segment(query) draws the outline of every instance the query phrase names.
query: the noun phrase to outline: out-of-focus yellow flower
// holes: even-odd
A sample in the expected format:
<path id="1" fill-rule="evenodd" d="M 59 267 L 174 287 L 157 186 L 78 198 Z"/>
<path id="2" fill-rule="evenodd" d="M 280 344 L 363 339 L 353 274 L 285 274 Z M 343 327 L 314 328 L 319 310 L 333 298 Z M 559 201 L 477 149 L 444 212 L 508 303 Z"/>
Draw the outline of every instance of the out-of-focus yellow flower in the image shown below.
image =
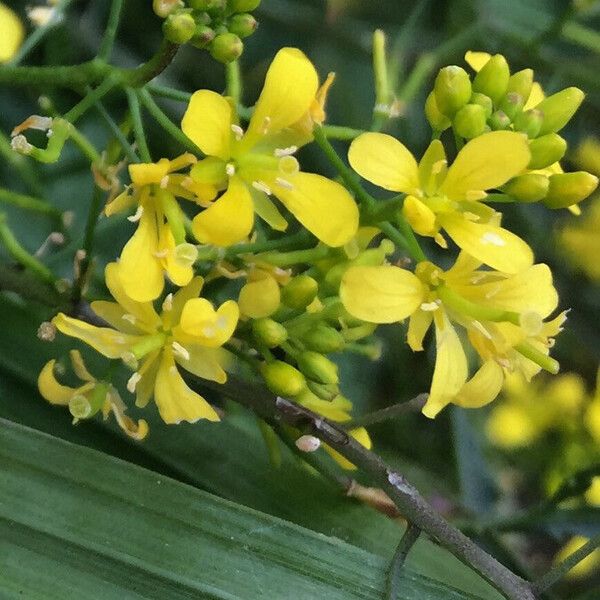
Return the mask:
<path id="1" fill-rule="evenodd" d="M 9 8 L 4 3 L 0 3 L 0 63 L 5 63 L 12 59 L 19 49 L 23 40 L 25 31 L 22 23 L 18 16 Z"/>
<path id="2" fill-rule="evenodd" d="M 193 233 L 200 242 L 220 246 L 228 246 L 244 239 L 253 229 L 255 212 L 275 230 L 286 230 L 287 223 L 269 196 L 276 196 L 302 225 L 329 246 L 341 246 L 352 238 L 358 228 L 358 209 L 353 199 L 343 186 L 320 175 L 301 172 L 295 154 L 298 148 L 312 140 L 312 125 L 324 118 L 323 107 L 327 89 L 331 82 L 330 77 L 322 89 L 318 91 L 318 76 L 314 67 L 303 53 L 293 48 L 284 48 L 278 52 L 269 68 L 264 86 L 246 131 L 241 128 L 234 110 L 227 99 L 212 91 L 200 90 L 193 95 L 182 121 L 182 130 L 207 156 L 191 169 L 191 178 L 200 185 L 209 185 L 226 192 L 193 220 Z"/>
<path id="3" fill-rule="evenodd" d="M 600 549 L 596 549 L 590 554 L 576 565 L 567 573 L 567 577 L 573 579 L 585 577 L 592 574 L 600 565 Z M 566 543 L 556 555 L 554 560 L 555 564 L 559 564 L 588 542 L 590 539 L 582 536 L 574 536 Z"/>
<path id="4" fill-rule="evenodd" d="M 586 492 L 584 497 L 587 503 L 592 506 L 600 506 L 600 476 L 596 476 L 592 478 L 592 482 L 590 486 Z"/>
<path id="5" fill-rule="evenodd" d="M 227 301 L 216 310 L 208 300 L 199 297 L 204 280 L 198 276 L 174 295 L 170 294 L 164 299 L 160 316 L 150 302 L 135 302 L 127 295 L 119 277 L 117 263 L 110 263 L 106 269 L 106 283 L 116 302 L 96 301 L 91 303 L 92 310 L 112 327 L 98 327 L 60 313 L 52 321 L 58 330 L 67 335 L 83 341 L 108 358 L 123 359 L 126 364 L 136 370 L 128 381 L 127 389 L 136 395 L 136 405 L 143 408 L 153 396 L 162 418 L 168 425 L 185 421 L 194 422 L 200 419 L 219 420 L 218 415 L 208 402 L 187 386 L 178 371 L 177 365 L 199 377 L 221 383 L 227 381 L 223 366 L 226 361 L 226 353 L 221 347 L 230 339 L 237 325 L 239 314 L 238 305 L 233 301 Z"/>
<path id="6" fill-rule="evenodd" d="M 457 245 L 483 263 L 506 273 L 515 273 L 529 267 L 533 262 L 533 255 L 528 245 L 517 236 L 499 226 L 501 215 L 481 201 L 486 198 L 486 191 L 501 186 L 526 168 L 530 158 L 526 137 L 517 132 L 497 131 L 482 135 L 468 142 L 458 154 L 453 164 L 448 169 L 444 147 L 438 139 L 433 141 L 418 164 L 408 149 L 400 142 L 389 135 L 378 133 L 365 133 L 354 139 L 349 150 L 349 160 L 354 170 L 367 180 L 387 190 L 406 193 L 402 213 L 417 234 L 432 237 L 445 248 L 446 243 L 440 232 L 442 228 Z"/>
<path id="7" fill-rule="evenodd" d="M 542 264 L 532 266 L 516 275 L 480 269 L 481 264 L 463 251 L 450 271 L 444 271 L 429 262 L 418 263 L 415 274 L 395 266 L 355 266 L 347 270 L 342 279 L 340 297 L 347 311 L 355 317 L 371 323 L 392 323 L 410 317 L 407 342 L 414 351 L 423 350 L 423 338 L 433 323 L 435 330 L 437 354 L 429 399 L 423 410 L 425 415 L 433 417 L 450 402 L 465 407 L 480 407 L 492 401 L 500 391 L 506 372 L 520 371 L 528 380 L 543 368 L 553 373 L 558 371 L 558 363 L 548 355 L 554 338 L 560 331 L 566 316 L 563 312 L 550 321 L 543 321 L 557 308 L 558 298 L 549 268 Z M 470 343 L 481 359 L 482 365 L 470 380 L 466 353 L 454 323 L 465 329 Z"/>
<path id="8" fill-rule="evenodd" d="M 70 356 L 74 373 L 84 382 L 81 386 L 74 388 L 59 383 L 54 374 L 56 360 L 51 360 L 44 366 L 38 377 L 38 387 L 41 395 L 49 402 L 54 405 L 67 406 L 74 418 L 73 423 L 92 417 L 101 411 L 105 420 L 112 411 L 120 428 L 130 437 L 137 440 L 144 439 L 148 432 L 148 426 L 146 421 L 142 419 L 136 423 L 125 414 L 126 407 L 118 392 L 110 383 L 97 380 L 87 369 L 80 353 L 72 349 Z"/>
<path id="9" fill-rule="evenodd" d="M 588 137 L 582 141 L 576 150 L 574 156 L 574 161 L 582 168 L 600 177 L 600 139 L 593 137 Z"/>

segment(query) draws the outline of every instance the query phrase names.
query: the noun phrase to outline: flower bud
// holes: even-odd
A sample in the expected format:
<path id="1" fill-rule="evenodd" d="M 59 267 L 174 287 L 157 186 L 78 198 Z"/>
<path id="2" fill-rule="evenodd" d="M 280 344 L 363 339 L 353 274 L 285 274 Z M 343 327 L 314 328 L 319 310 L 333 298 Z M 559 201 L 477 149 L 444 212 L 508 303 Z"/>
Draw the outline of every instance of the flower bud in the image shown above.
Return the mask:
<path id="1" fill-rule="evenodd" d="M 307 385 L 310 391 L 322 400 L 331 401 L 340 394 L 338 385 L 334 384 L 326 384 L 318 383 L 307 379 Z"/>
<path id="2" fill-rule="evenodd" d="M 523 98 L 525 103 L 526 103 L 531 93 L 533 82 L 533 78 L 534 74 L 532 69 L 524 69 L 512 75 L 509 79 L 507 89 L 507 94 L 511 93 L 515 93 L 519 95 Z"/>
<path id="3" fill-rule="evenodd" d="M 567 147 L 567 143 L 562 137 L 555 133 L 551 133 L 529 141 L 529 146 L 531 154 L 531 158 L 527 168 L 531 169 L 543 169 L 560 160 L 565 154 Z"/>
<path id="4" fill-rule="evenodd" d="M 453 127 L 456 133 L 463 138 L 470 139 L 474 138 L 482 134 L 486 126 L 486 117 L 485 110 L 480 104 L 467 104 L 456 113 L 453 120 Z"/>
<path id="5" fill-rule="evenodd" d="M 500 103 L 500 109 L 508 116 L 511 121 L 513 121 L 517 114 L 521 112 L 524 105 L 524 101 L 522 96 L 514 92 L 509 92 L 511 93 L 507 93 Z"/>
<path id="6" fill-rule="evenodd" d="M 569 87 L 548 97 L 535 107 L 543 113 L 543 121 L 539 135 L 560 131 L 569 121 L 573 116 L 581 104 L 585 96 L 581 90 L 575 87 Z"/>
<path id="7" fill-rule="evenodd" d="M 549 186 L 549 178 L 545 175 L 532 173 L 528 173 L 516 177 L 509 181 L 502 189 L 505 193 L 513 197 L 522 202 L 536 202 L 543 199 L 547 194 Z"/>
<path id="8" fill-rule="evenodd" d="M 449 66 L 440 70 L 435 80 L 434 87 L 435 100 L 438 108 L 442 114 L 451 117 L 470 100 L 472 91 L 471 82 L 469 76 L 465 70 L 457 66 Z"/>
<path id="9" fill-rule="evenodd" d="M 184 12 L 177 12 L 179 13 L 170 14 L 163 23 L 163 32 L 166 39 L 172 43 L 180 45 L 186 43 L 193 37 L 196 28 L 196 24 L 191 14 Z"/>
<path id="10" fill-rule="evenodd" d="M 548 193 L 543 201 L 546 206 L 553 209 L 566 208 L 572 205 L 580 202 L 589 196 L 596 188 L 598 184 L 598 177 L 584 171 L 579 172 L 556 174 L 550 176 Z"/>
<path id="11" fill-rule="evenodd" d="M 441 113 L 437 105 L 434 92 L 432 91 L 428 96 L 425 105 L 425 115 L 433 131 L 437 132 L 441 132 L 450 127 L 451 123 L 447 117 Z"/>
<path id="12" fill-rule="evenodd" d="M 210 45 L 210 52 L 213 58 L 219 62 L 226 63 L 236 60 L 243 53 L 243 44 L 239 37 L 232 33 L 222 33 L 217 35 Z"/>
<path id="13" fill-rule="evenodd" d="M 233 13 L 237 13 L 250 12 L 256 9 L 260 4 L 261 0 L 228 0 L 228 5 L 229 11 Z"/>
<path id="14" fill-rule="evenodd" d="M 188 5 L 195 10 L 202 11 L 209 11 L 222 10 L 225 6 L 225 0 L 188 0 Z"/>
<path id="15" fill-rule="evenodd" d="M 490 58 L 484 66 L 477 74 L 473 82 L 473 90 L 486 95 L 492 99 L 494 105 L 497 105 L 501 99 L 506 93 L 510 76 L 510 72 L 508 64 L 504 56 L 497 54 Z"/>
<path id="16" fill-rule="evenodd" d="M 162 18 L 165 18 L 175 10 L 184 6 L 182 0 L 153 0 L 153 10 L 156 15 Z"/>
<path id="17" fill-rule="evenodd" d="M 312 302 L 316 296 L 318 291 L 318 284 L 316 280 L 307 275 L 298 275 L 290 280 L 281 290 L 281 296 L 283 303 L 290 307 L 298 310 L 302 310 Z"/>
<path id="18" fill-rule="evenodd" d="M 258 23 L 256 19 L 249 13 L 240 13 L 231 17 L 228 24 L 228 28 L 229 32 L 235 34 L 242 39 L 251 35 L 256 30 Z"/>
<path id="19" fill-rule="evenodd" d="M 514 119 L 513 125 L 515 130 L 525 133 L 530 139 L 535 138 L 539 135 L 543 119 L 543 114 L 538 109 L 532 109 L 524 112 L 518 113 Z"/>
<path id="20" fill-rule="evenodd" d="M 284 326 L 269 318 L 263 318 L 252 321 L 252 330 L 255 338 L 260 342 L 269 348 L 277 347 L 287 340 L 288 336 L 288 332 Z"/>
<path id="21" fill-rule="evenodd" d="M 508 116 L 501 110 L 496 110 L 491 116 L 489 120 L 489 124 L 492 130 L 505 130 L 510 126 L 511 122 Z"/>
<path id="22" fill-rule="evenodd" d="M 322 324 L 320 324 L 311 329 L 303 336 L 301 340 L 308 349 L 324 354 L 341 351 L 346 343 L 341 333 L 332 327 Z"/>
<path id="23" fill-rule="evenodd" d="M 493 104 L 491 99 L 487 96 L 483 94 L 475 92 L 471 95 L 470 104 L 475 104 L 479 105 L 483 107 L 486 115 L 486 119 L 490 117 L 493 111 Z"/>
<path id="24" fill-rule="evenodd" d="M 304 351 L 297 358 L 298 367 L 307 378 L 316 382 L 326 384 L 339 384 L 338 368 L 337 365 L 323 355 L 313 351 Z"/>
<path id="25" fill-rule="evenodd" d="M 207 47 L 214 39 L 216 34 L 215 34 L 214 30 L 206 25 L 198 24 L 196 26 L 195 33 L 191 41 L 192 44 L 197 48 L 202 49 Z"/>
<path id="26" fill-rule="evenodd" d="M 279 396 L 287 397 L 291 397 L 295 396 L 305 388 L 306 382 L 304 376 L 296 368 L 280 360 L 276 360 L 268 363 L 264 363 L 261 367 L 261 373 L 267 385 L 271 391 Z"/>

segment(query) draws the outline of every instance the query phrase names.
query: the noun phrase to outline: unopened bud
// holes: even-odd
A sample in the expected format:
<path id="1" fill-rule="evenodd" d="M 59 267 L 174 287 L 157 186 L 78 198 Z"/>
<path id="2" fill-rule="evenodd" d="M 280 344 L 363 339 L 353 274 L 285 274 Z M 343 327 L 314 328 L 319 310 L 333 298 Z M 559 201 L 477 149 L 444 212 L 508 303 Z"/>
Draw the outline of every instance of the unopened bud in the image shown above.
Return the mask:
<path id="1" fill-rule="evenodd" d="M 162 18 L 165 18 L 175 10 L 179 8 L 183 8 L 184 4 L 182 0 L 153 0 L 153 10 L 156 15 Z"/>
<path id="2" fill-rule="evenodd" d="M 188 0 L 189 6 L 195 10 L 202 11 L 213 11 L 222 10 L 225 6 L 225 0 Z"/>
<path id="3" fill-rule="evenodd" d="M 316 280 L 307 275 L 298 275 L 290 280 L 281 290 L 281 296 L 283 303 L 290 307 L 298 310 L 302 310 L 312 302 L 316 296 L 318 291 L 318 284 Z"/>
<path id="4" fill-rule="evenodd" d="M 486 116 L 485 109 L 478 104 L 467 104 L 456 113 L 453 120 L 453 127 L 456 133 L 461 137 L 468 139 L 474 138 L 484 133 L 486 125 Z"/>
<path id="5" fill-rule="evenodd" d="M 302 341 L 307 349 L 315 351 L 324 354 L 341 351 L 345 344 L 344 338 L 340 332 L 333 328 L 323 324 L 320 324 L 310 330 L 302 337 Z"/>
<path id="6" fill-rule="evenodd" d="M 307 381 L 307 385 L 310 391 L 322 400 L 331 401 L 337 396 L 341 393 L 337 384 L 325 384 L 316 382 L 309 379 Z"/>
<path id="7" fill-rule="evenodd" d="M 319 383 L 328 384 L 339 384 L 338 368 L 336 364 L 318 352 L 306 351 L 300 354 L 297 359 L 298 366 L 304 375 L 308 378 Z"/>
<path id="8" fill-rule="evenodd" d="M 195 33 L 191 41 L 194 46 L 200 49 L 206 48 L 214 39 L 216 34 L 212 28 L 206 25 L 202 24 L 196 25 Z"/>
<path id="9" fill-rule="evenodd" d="M 496 54 L 490 58 L 484 66 L 477 74 L 473 82 L 473 90 L 486 95 L 492 99 L 494 105 L 497 105 L 501 99 L 506 93 L 510 76 L 510 70 L 506 59 L 501 54 Z"/>
<path id="10" fill-rule="evenodd" d="M 524 105 L 524 101 L 522 96 L 514 92 L 509 92 L 511 93 L 507 93 L 500 103 L 500 109 L 508 116 L 511 121 L 513 121 L 517 114 L 521 112 Z"/>
<path id="11" fill-rule="evenodd" d="M 250 13 L 241 13 L 240 14 L 236 14 L 229 19 L 228 28 L 229 32 L 235 34 L 242 39 L 251 35 L 258 28 L 258 22 Z"/>
<path id="12" fill-rule="evenodd" d="M 515 93 L 521 96 L 526 103 L 531 93 L 533 82 L 533 78 L 534 74 L 532 69 L 524 69 L 512 75 L 509 79 L 507 89 L 507 94 L 511 93 Z"/>
<path id="13" fill-rule="evenodd" d="M 229 63 L 239 58 L 243 51 L 243 44 L 240 38 L 236 35 L 232 33 L 223 33 L 218 35 L 217 35 L 210 45 L 210 52 L 214 59 L 223 63 Z"/>
<path id="14" fill-rule="evenodd" d="M 272 392 L 283 397 L 291 397 L 295 396 L 305 388 L 306 382 L 304 376 L 296 368 L 280 360 L 276 360 L 271 362 L 263 364 L 261 368 L 262 375 L 267 385 Z"/>
<path id="15" fill-rule="evenodd" d="M 469 76 L 465 70 L 460 67 L 452 65 L 441 69 L 436 78 L 434 85 L 435 98 L 437 106 L 442 114 L 451 117 L 470 100 L 472 91 L 471 82 Z"/>
<path id="16" fill-rule="evenodd" d="M 542 112 L 536 109 L 532 109 L 524 112 L 518 113 L 514 119 L 513 125 L 515 130 L 525 133 L 528 137 L 530 139 L 536 138 L 539 134 L 543 120 L 543 116 Z"/>
<path id="17" fill-rule="evenodd" d="M 549 186 L 549 178 L 545 175 L 532 173 L 529 173 L 515 177 L 511 180 L 502 188 L 503 192 L 522 202 L 536 202 L 542 200 L 547 194 Z"/>
<path id="18" fill-rule="evenodd" d="M 492 130 L 505 130 L 510 126 L 511 122 L 510 118 L 501 110 L 496 110 L 491 116 L 489 120 L 489 124 Z"/>
<path id="19" fill-rule="evenodd" d="M 596 188 L 598 184 L 598 177 L 584 171 L 569 173 L 550 175 L 548 192 L 543 202 L 547 206 L 553 209 L 566 208 L 572 205 L 580 202 L 589 196 Z"/>
<path id="20" fill-rule="evenodd" d="M 175 44 L 181 45 L 191 40 L 195 32 L 196 24 L 191 14 L 183 12 L 177 12 L 168 16 L 163 24 L 163 32 L 166 39 Z"/>
<path id="21" fill-rule="evenodd" d="M 529 141 L 529 145 L 531 157 L 528 167 L 530 169 L 542 169 L 547 167 L 560 160 L 565 154 L 567 147 L 567 143 L 562 137 L 555 133 L 551 133 Z"/>
<path id="22" fill-rule="evenodd" d="M 428 96 L 425 105 L 425 115 L 433 131 L 437 132 L 441 132 L 450 127 L 451 121 L 439 111 L 433 90 Z"/>
<path id="23" fill-rule="evenodd" d="M 569 121 L 573 116 L 581 104 L 585 96 L 581 90 L 575 87 L 569 87 L 548 97 L 535 107 L 543 113 L 543 121 L 539 135 L 560 131 Z"/>
<path id="24" fill-rule="evenodd" d="M 486 119 L 490 117 L 493 111 L 493 104 L 491 99 L 487 95 L 476 92 L 471 95 L 470 104 L 476 104 L 482 106 L 485 112 Z"/>
<path id="25" fill-rule="evenodd" d="M 265 345 L 269 348 L 273 348 L 280 345 L 287 340 L 288 332 L 284 326 L 269 318 L 262 318 L 253 321 L 252 326 L 252 330 L 254 335 L 257 340 Z"/>
<path id="26" fill-rule="evenodd" d="M 231 12 L 236 13 L 250 12 L 256 9 L 260 4 L 262 0 L 228 0 L 228 7 Z"/>

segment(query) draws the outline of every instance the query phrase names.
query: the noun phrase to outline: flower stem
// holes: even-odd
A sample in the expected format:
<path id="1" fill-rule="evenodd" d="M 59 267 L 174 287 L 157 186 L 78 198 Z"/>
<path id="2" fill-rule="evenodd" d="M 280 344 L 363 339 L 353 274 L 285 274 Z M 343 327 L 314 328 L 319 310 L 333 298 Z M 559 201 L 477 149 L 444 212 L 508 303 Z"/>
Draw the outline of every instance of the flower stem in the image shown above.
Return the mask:
<path id="1" fill-rule="evenodd" d="M 409 522 L 396 550 L 389 568 L 386 590 L 386 600 L 399 600 L 400 575 L 402 568 L 409 553 L 415 543 L 418 539 L 421 533 L 421 529 L 413 524 Z"/>
<path id="2" fill-rule="evenodd" d="M 17 193 L 11 190 L 0 188 L 0 203 L 3 203 L 15 206 L 21 209 L 39 213 L 50 217 L 58 223 L 61 223 L 62 213 L 57 208 L 41 199 L 35 197 Z"/>
<path id="3" fill-rule="evenodd" d="M 64 115 L 64 119 L 74 124 L 77 120 L 87 112 L 95 103 L 101 99 L 118 84 L 117 78 L 111 74 L 97 87 L 88 93 L 84 97 L 81 101 L 72 108 Z"/>
<path id="4" fill-rule="evenodd" d="M 134 90 L 129 87 L 125 90 L 129 106 L 134 133 L 140 156 L 143 161 L 148 163 L 152 160 L 147 143 L 142 120 L 139 100 Z"/>
<path id="5" fill-rule="evenodd" d="M 106 28 L 98 53 L 98 57 L 102 60 L 108 61 L 111 55 L 119 25 L 123 3 L 123 0 L 112 0 L 110 11 Z"/>
<path id="6" fill-rule="evenodd" d="M 309 264 L 317 260 L 327 257 L 329 254 L 331 249 L 326 246 L 319 246 L 314 248 L 303 250 L 299 250 L 287 252 L 278 252 L 263 254 L 260 255 L 260 259 L 276 266 L 280 266 L 281 267 L 305 263 Z"/>
<path id="7" fill-rule="evenodd" d="M 349 127 L 332 125 L 323 125 L 322 128 L 326 136 L 330 139 L 335 139 L 339 140 L 350 141 L 354 139 L 366 131 Z"/>
<path id="8" fill-rule="evenodd" d="M 242 92 L 242 81 L 240 71 L 239 61 L 236 60 L 226 63 L 225 67 L 226 83 L 226 94 L 231 97 L 234 103 L 236 109 L 241 102 Z"/>
<path id="9" fill-rule="evenodd" d="M 380 131 L 390 115 L 390 109 L 391 95 L 388 80 L 388 69 L 386 53 L 386 40 L 384 32 L 378 28 L 373 35 L 373 53 L 372 51 L 375 91 L 375 105 L 373 111 L 372 131 Z"/>
<path id="10" fill-rule="evenodd" d="M 140 162 L 140 159 L 133 149 L 127 138 L 119 126 L 114 120 L 100 101 L 96 101 L 94 105 L 96 109 L 116 139 L 120 144 L 127 158 L 132 162 Z"/>
<path id="11" fill-rule="evenodd" d="M 175 89 L 170 87 L 154 83 L 146 85 L 146 89 L 154 95 L 174 100 L 188 103 L 190 101 L 192 94 L 187 92 Z"/>

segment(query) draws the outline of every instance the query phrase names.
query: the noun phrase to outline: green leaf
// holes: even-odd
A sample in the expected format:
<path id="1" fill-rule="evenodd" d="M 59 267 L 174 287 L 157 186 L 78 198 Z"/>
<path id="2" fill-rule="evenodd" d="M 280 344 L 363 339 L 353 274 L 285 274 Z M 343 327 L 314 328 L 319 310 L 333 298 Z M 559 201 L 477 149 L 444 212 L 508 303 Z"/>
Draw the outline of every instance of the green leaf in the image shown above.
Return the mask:
<path id="1" fill-rule="evenodd" d="M 0 468 L 3 480 L 0 489 L 0 576 L 3 598 L 140 598 L 144 597 L 239 599 L 277 598 L 380 599 L 384 588 L 386 561 L 366 551 L 222 499 L 144 469 L 1 419 Z M 460 599 L 466 595 L 406 570 L 402 576 L 402 597 L 406 599 Z"/>

